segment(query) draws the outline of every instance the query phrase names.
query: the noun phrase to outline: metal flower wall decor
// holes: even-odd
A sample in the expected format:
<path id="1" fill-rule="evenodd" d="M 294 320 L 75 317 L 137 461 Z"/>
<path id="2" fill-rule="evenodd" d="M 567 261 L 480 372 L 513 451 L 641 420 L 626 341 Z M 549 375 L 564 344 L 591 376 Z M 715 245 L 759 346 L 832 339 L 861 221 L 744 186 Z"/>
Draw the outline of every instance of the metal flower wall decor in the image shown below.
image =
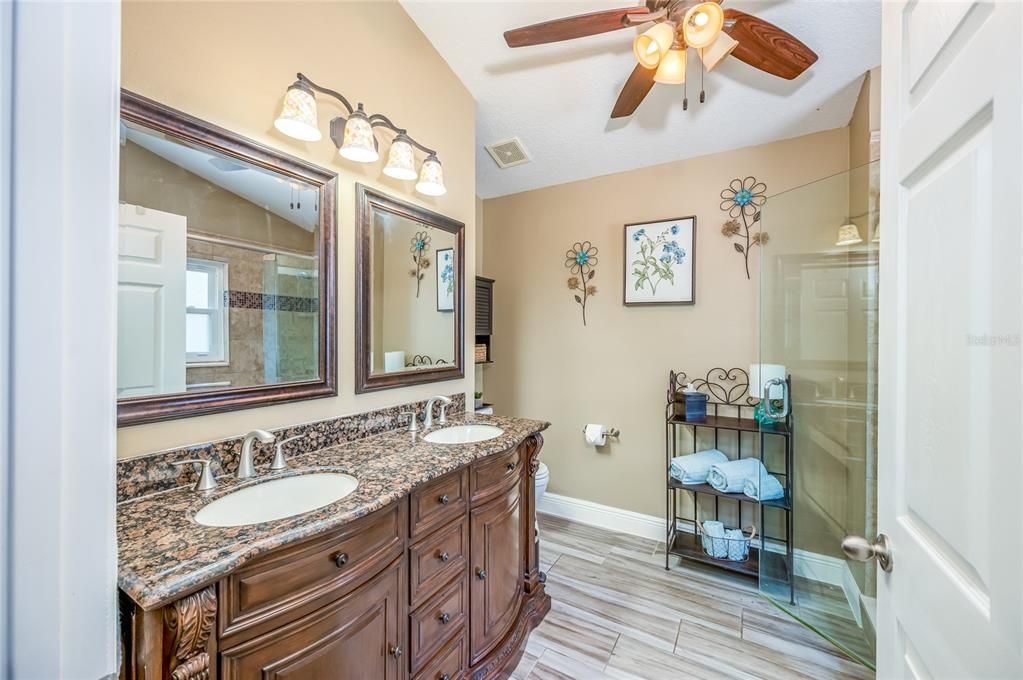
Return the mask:
<path id="1" fill-rule="evenodd" d="M 411 244 L 410 251 L 412 255 L 412 259 L 415 265 L 415 269 L 409 272 L 410 276 L 414 277 L 416 281 L 416 297 L 418 298 L 420 293 L 421 283 L 425 275 L 423 271 L 430 267 L 430 262 L 429 257 L 425 254 L 429 251 L 431 238 L 429 234 L 424 230 L 416 233 L 411 240 Z"/>
<path id="2" fill-rule="evenodd" d="M 566 251 L 565 265 L 570 271 L 572 275 L 567 282 L 568 288 L 573 291 L 578 291 L 574 295 L 574 300 L 581 306 L 583 323 L 586 327 L 586 304 L 589 297 L 595 295 L 597 291 L 596 286 L 590 283 L 596 274 L 595 267 L 598 261 L 598 249 L 589 242 L 589 240 L 581 243 L 577 242 L 570 250 Z"/>
<path id="3" fill-rule="evenodd" d="M 769 236 L 766 232 L 759 229 L 751 232 L 759 223 L 761 218 L 761 208 L 766 201 L 766 183 L 758 182 L 752 175 L 742 179 L 733 179 L 727 188 L 722 191 L 720 209 L 728 213 L 730 219 L 724 223 L 721 229 L 722 235 L 730 240 L 735 236 L 739 240 L 733 243 L 734 250 L 744 257 L 747 279 L 750 279 L 749 260 L 750 251 L 753 246 L 763 246 L 768 242 Z"/>

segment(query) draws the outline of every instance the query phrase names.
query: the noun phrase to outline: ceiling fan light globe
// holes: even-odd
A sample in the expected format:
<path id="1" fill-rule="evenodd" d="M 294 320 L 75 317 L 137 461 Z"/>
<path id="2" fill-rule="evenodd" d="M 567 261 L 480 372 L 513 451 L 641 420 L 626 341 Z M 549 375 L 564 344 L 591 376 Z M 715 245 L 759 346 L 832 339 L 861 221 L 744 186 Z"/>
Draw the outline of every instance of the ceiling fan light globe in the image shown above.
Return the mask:
<path id="1" fill-rule="evenodd" d="M 662 22 L 656 24 L 643 33 L 636 37 L 633 44 L 634 54 L 639 64 L 647 68 L 656 68 L 666 52 L 671 48 L 674 40 L 675 26 L 669 22 Z"/>
<path id="2" fill-rule="evenodd" d="M 687 46 L 698 49 L 711 46 L 721 32 L 724 24 L 724 14 L 719 4 L 715 2 L 704 2 L 689 9 L 686 13 L 683 23 L 683 34 Z"/>
<path id="3" fill-rule="evenodd" d="M 662 84 L 678 85 L 685 83 L 687 61 L 685 48 L 673 48 L 667 52 L 661 60 L 657 70 L 654 76 L 654 82 Z"/>
<path id="4" fill-rule="evenodd" d="M 738 47 L 739 43 L 726 33 L 722 31 L 710 46 L 699 51 L 700 57 L 704 65 L 705 69 L 709 72 L 715 68 Z"/>

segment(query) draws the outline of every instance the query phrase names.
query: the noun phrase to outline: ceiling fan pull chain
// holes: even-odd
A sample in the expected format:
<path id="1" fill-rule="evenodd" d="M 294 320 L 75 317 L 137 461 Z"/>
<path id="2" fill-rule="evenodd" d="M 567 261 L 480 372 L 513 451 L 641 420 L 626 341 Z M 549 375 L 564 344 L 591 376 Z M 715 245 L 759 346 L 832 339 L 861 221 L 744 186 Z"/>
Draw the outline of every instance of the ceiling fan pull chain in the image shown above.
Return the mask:
<path id="1" fill-rule="evenodd" d="M 702 105 L 705 101 L 704 78 L 705 70 L 703 59 L 704 48 L 699 49 L 700 56 L 701 84 L 701 88 L 699 100 Z"/>
<path id="2" fill-rule="evenodd" d="M 683 84 L 684 92 L 683 107 L 684 112 L 688 110 L 687 84 L 684 82 Z"/>

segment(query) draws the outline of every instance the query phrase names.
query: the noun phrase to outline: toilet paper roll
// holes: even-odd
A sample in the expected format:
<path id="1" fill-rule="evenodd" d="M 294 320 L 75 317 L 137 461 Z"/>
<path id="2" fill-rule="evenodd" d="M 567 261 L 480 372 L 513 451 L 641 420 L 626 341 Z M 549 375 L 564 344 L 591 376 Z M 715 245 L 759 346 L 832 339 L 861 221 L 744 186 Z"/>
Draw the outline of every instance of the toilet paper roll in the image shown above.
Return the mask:
<path id="1" fill-rule="evenodd" d="M 603 446 L 606 442 L 606 438 L 603 425 L 599 424 L 587 424 L 584 431 L 585 437 L 587 443 L 596 446 Z"/>
<path id="2" fill-rule="evenodd" d="M 385 352 L 384 361 L 384 369 L 386 373 L 402 371 L 405 369 L 405 351 L 391 351 L 389 352 Z"/>

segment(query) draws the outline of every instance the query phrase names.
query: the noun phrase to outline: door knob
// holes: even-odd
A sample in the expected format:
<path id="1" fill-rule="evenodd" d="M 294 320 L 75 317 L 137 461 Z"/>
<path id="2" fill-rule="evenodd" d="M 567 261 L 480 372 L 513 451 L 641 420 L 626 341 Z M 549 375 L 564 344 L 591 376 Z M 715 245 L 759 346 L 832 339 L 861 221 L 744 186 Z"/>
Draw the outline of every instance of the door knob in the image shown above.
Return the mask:
<path id="1" fill-rule="evenodd" d="M 486 580 L 487 576 L 487 573 L 485 569 L 480 568 L 478 569 L 477 570 L 477 575 L 480 581 L 481 580 Z"/>
<path id="2" fill-rule="evenodd" d="M 879 533 L 873 544 L 861 536 L 851 535 L 844 538 L 841 545 L 843 551 L 849 559 L 865 562 L 875 557 L 882 571 L 889 572 L 893 569 L 893 555 L 890 540 L 885 534 Z"/>
<path id="3" fill-rule="evenodd" d="M 402 654 L 402 650 L 400 646 L 394 645 L 389 649 L 389 653 L 395 658 L 399 658 Z"/>

